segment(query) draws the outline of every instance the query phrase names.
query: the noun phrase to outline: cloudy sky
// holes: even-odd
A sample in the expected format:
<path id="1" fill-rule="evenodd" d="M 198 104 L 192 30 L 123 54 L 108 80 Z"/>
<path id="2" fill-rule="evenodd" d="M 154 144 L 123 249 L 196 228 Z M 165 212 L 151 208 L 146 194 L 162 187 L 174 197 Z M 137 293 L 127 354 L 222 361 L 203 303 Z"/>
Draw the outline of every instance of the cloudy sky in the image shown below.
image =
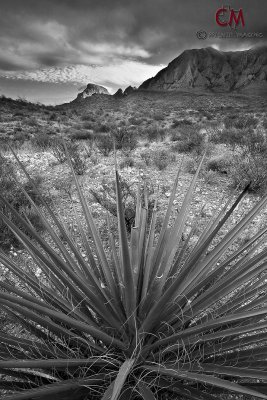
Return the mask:
<path id="1" fill-rule="evenodd" d="M 256 45 L 267 44 L 267 0 L 232 0 L 222 2 L 217 0 L 51 0 L 0 0 L 0 94 L 16 98 L 20 97 L 49 104 L 57 104 L 72 100 L 88 82 L 103 85 L 112 93 L 120 87 L 124 88 L 129 85 L 138 86 L 146 79 L 154 75 L 185 49 L 212 46 L 219 50 L 239 50 L 248 49 Z M 242 8 L 246 26 L 237 28 L 239 32 L 260 33 L 262 38 L 242 38 L 236 39 L 208 38 L 204 40 L 197 39 L 196 32 L 202 30 L 208 32 L 226 32 L 232 28 L 221 28 L 215 23 L 215 12 L 223 5 L 237 10 Z"/>

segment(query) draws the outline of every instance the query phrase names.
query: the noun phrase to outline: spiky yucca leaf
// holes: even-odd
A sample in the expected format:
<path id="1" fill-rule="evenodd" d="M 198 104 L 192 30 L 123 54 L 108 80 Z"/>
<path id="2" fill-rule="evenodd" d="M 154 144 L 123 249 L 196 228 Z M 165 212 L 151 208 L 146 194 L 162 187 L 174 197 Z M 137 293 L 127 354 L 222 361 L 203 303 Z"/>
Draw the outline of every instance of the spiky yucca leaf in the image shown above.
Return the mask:
<path id="1" fill-rule="evenodd" d="M 14 282 L 0 278 L 0 308 L 15 321 L 0 334 L 0 389 L 7 390 L 6 399 L 101 399 L 105 400 L 132 399 L 154 400 L 166 392 L 189 399 L 216 399 L 218 393 L 233 392 L 267 399 L 267 301 L 266 290 L 267 250 L 264 246 L 266 227 L 238 249 L 231 250 L 235 241 L 266 204 L 266 197 L 260 201 L 218 241 L 214 240 L 244 196 L 246 190 L 234 201 L 229 201 L 203 231 L 194 247 L 190 246 L 191 231 L 183 242 L 182 234 L 197 178 L 197 173 L 193 179 L 174 223 L 170 221 L 178 180 L 177 176 L 159 238 L 155 237 L 157 210 L 155 205 L 149 227 L 147 223 L 147 199 L 144 208 L 138 195 L 135 224 L 128 239 L 124 223 L 119 177 L 116 170 L 119 244 L 109 232 L 110 254 L 106 252 L 77 179 L 74 174 L 77 191 L 82 207 L 84 218 L 75 213 L 80 238 L 88 261 L 82 256 L 82 250 L 71 237 L 64 225 L 44 201 L 45 214 L 29 199 L 39 216 L 43 219 L 52 244 L 48 244 L 35 230 L 33 226 L 1 198 L 23 227 L 23 231 L 4 215 L 0 216 L 26 248 L 41 277 L 32 274 L 1 252 L 0 264 L 14 276 Z M 24 166 L 17 159 L 27 176 Z M 51 224 L 45 215 L 50 215 Z"/>

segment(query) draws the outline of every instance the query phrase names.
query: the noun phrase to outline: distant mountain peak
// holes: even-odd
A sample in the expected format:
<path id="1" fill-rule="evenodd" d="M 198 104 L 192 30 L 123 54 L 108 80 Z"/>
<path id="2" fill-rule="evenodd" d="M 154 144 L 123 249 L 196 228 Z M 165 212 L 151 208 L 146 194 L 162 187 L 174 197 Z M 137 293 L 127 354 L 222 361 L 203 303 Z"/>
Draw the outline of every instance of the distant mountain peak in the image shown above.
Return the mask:
<path id="1" fill-rule="evenodd" d="M 197 49 L 186 50 L 173 60 L 154 77 L 143 82 L 139 89 L 170 91 L 178 91 L 183 90 L 193 91 L 198 90 L 203 91 L 226 92 L 253 88 L 259 90 L 267 88 L 267 45 L 261 45 L 245 51 L 230 51 L 226 52 L 220 51 L 212 47 Z"/>
<path id="2" fill-rule="evenodd" d="M 90 83 L 89 83 L 85 89 L 82 92 L 78 94 L 77 99 L 84 99 L 91 96 L 95 94 L 104 94 L 109 95 L 109 93 L 107 89 L 105 87 L 98 85 Z"/>

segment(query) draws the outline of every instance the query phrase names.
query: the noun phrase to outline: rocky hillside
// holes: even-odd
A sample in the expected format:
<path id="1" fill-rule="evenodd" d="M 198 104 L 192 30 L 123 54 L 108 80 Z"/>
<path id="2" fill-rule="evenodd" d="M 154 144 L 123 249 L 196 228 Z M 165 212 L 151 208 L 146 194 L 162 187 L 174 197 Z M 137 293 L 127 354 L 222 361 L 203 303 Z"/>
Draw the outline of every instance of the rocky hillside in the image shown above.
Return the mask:
<path id="1" fill-rule="evenodd" d="M 85 99 L 86 98 L 91 96 L 95 94 L 104 94 L 109 95 L 109 94 L 108 90 L 104 87 L 99 85 L 89 83 L 86 88 L 86 89 L 79 93 L 76 99 L 77 100 Z"/>
<path id="2" fill-rule="evenodd" d="M 222 52 L 210 47 L 201 49 L 194 49 L 185 51 L 171 62 L 154 77 L 146 80 L 138 89 L 177 91 L 181 90 L 185 91 L 190 90 L 205 90 L 219 92 L 227 92 L 239 90 L 267 90 L 267 46 L 259 46 L 246 51 Z"/>

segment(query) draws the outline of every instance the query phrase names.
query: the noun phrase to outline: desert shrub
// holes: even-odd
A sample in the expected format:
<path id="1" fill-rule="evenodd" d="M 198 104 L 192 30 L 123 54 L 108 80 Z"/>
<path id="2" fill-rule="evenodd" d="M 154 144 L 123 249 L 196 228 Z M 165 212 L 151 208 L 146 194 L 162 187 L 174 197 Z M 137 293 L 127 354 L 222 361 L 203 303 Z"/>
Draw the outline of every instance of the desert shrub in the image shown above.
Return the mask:
<path id="1" fill-rule="evenodd" d="M 44 225 L 38 214 L 20 188 L 13 177 L 15 174 L 14 168 L 11 162 L 7 158 L 0 154 L 0 181 L 1 193 L 9 204 L 21 215 L 25 218 L 28 218 L 31 223 L 38 232 L 44 230 Z M 17 248 L 21 245 L 19 241 L 12 231 L 6 226 L 0 218 L 0 248 L 4 250 L 8 250 L 12 247 Z M 38 205 L 40 204 L 40 196 L 36 188 L 40 190 L 42 181 L 42 177 L 38 176 L 33 179 L 33 182 L 27 181 L 22 184 L 23 187 L 34 202 Z M 9 207 L 4 203 L 0 203 L 0 212 L 3 212 L 7 216 L 9 216 L 14 223 L 18 223 L 16 216 L 10 213 Z"/>
<path id="2" fill-rule="evenodd" d="M 204 117 L 209 121 L 213 119 L 213 115 L 212 112 L 211 112 L 207 110 L 203 110 L 202 108 L 201 113 L 203 117 Z"/>
<path id="3" fill-rule="evenodd" d="M 20 146 L 25 142 L 30 139 L 30 134 L 27 132 L 15 131 L 14 134 L 13 144 L 15 142 L 17 142 L 17 146 Z"/>
<path id="4" fill-rule="evenodd" d="M 52 112 L 49 117 L 50 120 L 53 121 L 57 121 L 58 118 L 58 114 L 56 112 Z"/>
<path id="5" fill-rule="evenodd" d="M 59 138 L 54 138 L 54 139 L 50 141 L 50 150 L 53 155 L 57 160 L 59 163 L 63 163 L 67 160 L 65 150 L 62 140 Z"/>
<path id="6" fill-rule="evenodd" d="M 248 130 L 245 134 L 243 138 L 243 143 L 241 144 L 242 150 L 243 152 L 252 154 L 253 155 L 266 155 L 267 153 L 267 147 L 266 136 L 262 131 L 258 130 Z"/>
<path id="7" fill-rule="evenodd" d="M 73 177 L 71 173 L 68 173 L 66 176 L 64 173 L 64 176 L 56 176 L 53 180 L 53 188 L 60 192 L 66 196 L 70 199 L 72 199 L 73 189 Z"/>
<path id="8" fill-rule="evenodd" d="M 159 137 L 161 141 L 165 141 L 164 140 L 166 137 L 168 133 L 167 129 L 161 128 L 159 128 L 158 133 Z"/>
<path id="9" fill-rule="evenodd" d="M 189 126 L 193 124 L 193 122 L 192 121 L 187 119 L 183 119 L 179 120 L 175 118 L 172 122 L 172 126 L 171 126 L 173 129 L 178 127 L 185 126 L 189 125 Z"/>
<path id="10" fill-rule="evenodd" d="M 130 132 L 127 136 L 124 137 L 121 150 L 124 154 L 129 156 L 137 147 L 138 143 L 137 137 L 134 132 Z"/>
<path id="11" fill-rule="evenodd" d="M 197 154 L 201 154 L 205 147 L 205 136 L 199 132 L 199 127 L 184 126 L 173 132 L 172 131 L 171 140 L 177 142 L 172 146 L 172 150 L 181 153 L 188 153 L 193 152 Z"/>
<path id="12" fill-rule="evenodd" d="M 37 134 L 31 139 L 31 143 L 34 148 L 39 151 L 44 151 L 48 150 L 51 146 L 51 139 L 47 134 L 41 133 L 43 134 Z"/>
<path id="13" fill-rule="evenodd" d="M 187 141 L 179 141 L 171 147 L 172 151 L 180 153 L 189 153 L 193 150 L 194 146 L 195 145 L 191 142 Z"/>
<path id="14" fill-rule="evenodd" d="M 202 138 L 199 138 L 199 141 L 194 141 L 192 137 L 191 139 L 189 139 L 178 141 L 173 145 L 172 146 L 172 151 L 180 153 L 190 153 L 194 151 L 195 152 L 200 153 L 203 149 L 202 145 L 203 143 Z"/>
<path id="15" fill-rule="evenodd" d="M 95 123 L 91 121 L 85 121 L 83 124 L 83 129 L 92 130 L 96 129 L 95 128 Z"/>
<path id="16" fill-rule="evenodd" d="M 77 147 L 75 150 L 73 150 L 69 151 L 70 159 L 71 160 L 74 171 L 77 175 L 82 175 L 85 173 L 86 169 L 86 162 L 85 160 L 80 153 Z"/>
<path id="17" fill-rule="evenodd" d="M 74 142 L 65 142 L 70 159 L 74 170 L 77 175 L 83 175 L 86 169 L 86 163 L 80 151 L 79 144 Z M 59 163 L 63 163 L 67 160 L 64 143 L 63 143 L 62 139 L 58 138 L 51 140 L 51 143 L 50 150 Z"/>
<path id="18" fill-rule="evenodd" d="M 190 157 L 189 159 L 184 162 L 183 168 L 186 173 L 195 174 L 197 170 L 199 164 L 199 160 L 196 158 Z M 202 168 L 203 170 L 203 167 Z"/>
<path id="19" fill-rule="evenodd" d="M 85 154 L 86 158 L 91 158 L 95 149 L 95 144 L 94 140 L 86 140 L 84 141 L 83 142 L 83 147 Z"/>
<path id="20" fill-rule="evenodd" d="M 111 135 L 101 135 L 96 138 L 96 145 L 99 151 L 106 157 L 113 151 L 114 147 L 114 140 Z"/>
<path id="21" fill-rule="evenodd" d="M 233 150 L 235 150 L 237 146 L 242 146 L 243 142 L 244 144 L 244 139 L 245 135 L 249 135 L 249 131 L 244 132 L 235 128 L 227 128 L 219 132 L 211 137 L 212 142 L 218 144 L 225 144 L 231 148 Z"/>
<path id="22" fill-rule="evenodd" d="M 71 140 L 87 140 L 94 139 L 94 132 L 91 130 L 75 130 L 70 132 L 72 133 L 69 136 Z"/>
<path id="23" fill-rule="evenodd" d="M 218 179 L 218 175 L 217 175 L 216 171 L 204 169 L 201 174 L 200 176 L 204 179 L 205 183 L 210 184 L 208 185 L 213 185 L 217 183 Z"/>
<path id="24" fill-rule="evenodd" d="M 266 193 L 267 187 L 267 159 L 265 155 L 265 157 L 259 156 L 258 157 L 249 155 L 236 155 L 230 169 L 229 173 L 231 180 L 231 187 L 244 187 L 248 184 L 250 184 L 249 189 L 250 192 L 262 195 Z"/>
<path id="25" fill-rule="evenodd" d="M 19 117 L 24 117 L 28 115 L 25 113 L 25 110 L 19 110 L 15 112 L 14 111 L 13 117 L 16 117 L 14 118 Z"/>
<path id="26" fill-rule="evenodd" d="M 100 133 L 106 133 L 110 132 L 110 131 L 112 127 L 106 124 L 102 123 L 103 124 L 96 125 L 94 128 L 95 132 Z"/>
<path id="27" fill-rule="evenodd" d="M 82 121 L 95 121 L 95 117 L 94 114 L 88 113 L 90 114 L 83 114 L 81 117 Z"/>
<path id="28" fill-rule="evenodd" d="M 163 112 L 159 111 L 158 111 L 154 113 L 152 117 L 155 121 L 163 121 L 165 118 L 165 116 Z"/>
<path id="29" fill-rule="evenodd" d="M 202 157 L 200 156 L 192 156 L 186 160 L 183 164 L 183 169 L 186 173 L 195 174 L 198 168 L 200 161 Z M 205 158 L 202 164 L 202 166 L 199 176 L 203 178 L 206 173 L 207 175 L 208 169 L 207 171 L 206 165 L 207 159 Z"/>
<path id="30" fill-rule="evenodd" d="M 96 154 L 92 154 L 90 158 L 90 162 L 94 165 L 97 165 L 99 162 L 99 160 Z"/>
<path id="31" fill-rule="evenodd" d="M 230 174 L 230 170 L 232 162 L 231 155 L 226 155 L 222 156 L 216 156 L 209 159 L 207 155 L 203 161 L 201 170 L 199 175 L 206 183 L 213 184 L 217 182 L 218 178 L 218 173 L 223 174 Z M 191 174 L 195 174 L 198 168 L 198 166 L 202 157 L 200 154 L 195 156 L 191 157 L 184 162 L 184 171 Z"/>
<path id="32" fill-rule="evenodd" d="M 0 367 L 4 374 L 0 379 L 1 388 L 11 391 L 11 398 L 44 400 L 48 398 L 79 400 L 89 398 L 93 400 L 108 399 L 164 399 L 168 398 L 211 399 L 238 396 L 253 396 L 266 399 L 266 288 L 266 266 L 267 252 L 265 242 L 266 227 L 254 234 L 244 245 L 233 246 L 267 204 L 267 197 L 261 200 L 239 220 L 232 225 L 229 218 L 243 199 L 245 192 L 231 201 L 227 208 L 221 208 L 216 216 L 204 229 L 192 246 L 192 231 L 185 235 L 186 222 L 192 211 L 190 206 L 193 196 L 197 176 L 193 177 L 178 213 L 172 221 L 172 212 L 178 181 L 175 183 L 160 235 L 155 235 L 156 209 L 149 225 L 146 208 L 139 197 L 137 201 L 135 226 L 128 235 L 125 227 L 121 186 L 116 172 L 116 181 L 118 228 L 118 244 L 109 229 L 110 246 L 107 250 L 103 244 L 78 182 L 76 181 L 81 207 L 77 213 L 78 239 L 82 238 L 82 245 L 77 243 L 71 235 L 49 209 L 45 210 L 57 225 L 62 242 L 54 230 L 54 224 L 47 227 L 54 239 L 54 248 L 37 234 L 34 241 L 26 240 L 22 232 L 0 211 L 1 218 L 18 236 L 25 245 L 25 251 L 29 251 L 35 267 L 31 273 L 22 269 L 19 263 L 0 253 L 0 261 L 14 277 L 14 282 L 0 280 L 1 310 L 13 321 L 1 333 L 1 354 Z M 20 222 L 29 233 L 34 233 L 31 226 L 21 217 Z M 200 221 L 196 216 L 195 225 Z"/>
<path id="33" fill-rule="evenodd" d="M 147 139 L 151 142 L 157 141 L 159 138 L 159 130 L 158 126 L 154 125 L 150 125 L 146 130 L 146 133 Z"/>
<path id="34" fill-rule="evenodd" d="M 228 145 L 232 152 L 231 156 L 232 160 L 229 170 L 229 174 L 231 178 L 232 186 L 236 187 L 240 185 L 242 186 L 250 183 L 250 191 L 256 193 L 264 193 L 266 189 L 266 177 L 267 165 L 266 161 L 267 153 L 267 145 L 264 133 L 259 130 L 248 129 L 244 131 L 233 129 L 228 131 L 232 133 L 224 136 L 224 142 Z"/>
<path id="35" fill-rule="evenodd" d="M 176 129 L 172 129 L 170 133 L 170 140 L 173 142 L 179 141 L 181 140 L 181 136 L 180 131 Z"/>
<path id="36" fill-rule="evenodd" d="M 119 165 L 121 170 L 122 169 L 129 167 L 133 167 L 135 164 L 135 162 L 133 158 L 131 157 L 127 157 L 122 161 L 121 161 Z"/>
<path id="37" fill-rule="evenodd" d="M 49 127 L 45 129 L 45 134 L 48 135 L 56 135 L 57 131 L 58 133 L 58 128 L 53 127 Z"/>
<path id="38" fill-rule="evenodd" d="M 24 122 L 27 126 L 32 127 L 39 127 L 39 124 L 36 118 L 34 117 L 28 117 L 28 118 L 24 120 Z"/>
<path id="39" fill-rule="evenodd" d="M 154 164 L 159 170 L 163 170 L 167 168 L 167 167 L 170 163 L 175 161 L 176 159 L 175 155 L 171 153 L 166 150 L 155 150 L 152 154 L 152 159 Z"/>
<path id="40" fill-rule="evenodd" d="M 14 129 L 14 130 L 17 134 L 18 131 L 19 133 L 22 132 L 23 129 L 22 129 L 21 125 L 17 125 Z"/>
<path id="41" fill-rule="evenodd" d="M 226 129 L 233 128 L 237 129 L 237 130 L 250 129 L 254 129 L 258 126 L 259 120 L 253 116 L 249 115 L 240 115 L 242 116 L 234 115 L 230 115 L 226 117 L 225 117 L 223 121 Z"/>
<path id="42" fill-rule="evenodd" d="M 112 132 L 115 142 L 116 149 L 121 150 L 125 154 L 129 155 L 132 151 L 136 149 L 138 142 L 137 137 L 135 134 L 125 127 L 121 127 L 119 128 L 112 131 Z"/>
<path id="43" fill-rule="evenodd" d="M 227 174 L 229 171 L 229 169 L 233 161 L 232 157 L 230 155 L 224 154 L 225 155 L 213 157 L 206 162 L 206 169 L 211 171 L 218 172 L 222 174 Z"/>
<path id="44" fill-rule="evenodd" d="M 118 120 L 117 125 L 119 127 L 123 127 L 127 125 L 127 123 L 124 119 L 122 120 Z"/>
<path id="45" fill-rule="evenodd" d="M 3 153 L 9 150 L 9 146 L 13 143 L 12 142 L 7 136 L 3 136 L 1 137 L 0 135 L 0 148 L 2 153 Z"/>
<path id="46" fill-rule="evenodd" d="M 146 137 L 147 137 L 148 141 L 152 142 L 160 140 L 163 140 L 166 135 L 166 131 L 158 126 L 157 124 L 152 124 L 152 125 L 146 128 L 143 132 Z"/>
<path id="47" fill-rule="evenodd" d="M 128 120 L 129 124 L 134 125 L 141 125 L 144 121 L 144 119 L 143 118 L 139 118 L 134 116 L 131 116 Z"/>
<path id="48" fill-rule="evenodd" d="M 151 152 L 149 150 L 145 150 L 141 152 L 140 155 L 141 159 L 144 161 L 147 166 L 149 166 L 150 165 L 152 161 Z"/>

